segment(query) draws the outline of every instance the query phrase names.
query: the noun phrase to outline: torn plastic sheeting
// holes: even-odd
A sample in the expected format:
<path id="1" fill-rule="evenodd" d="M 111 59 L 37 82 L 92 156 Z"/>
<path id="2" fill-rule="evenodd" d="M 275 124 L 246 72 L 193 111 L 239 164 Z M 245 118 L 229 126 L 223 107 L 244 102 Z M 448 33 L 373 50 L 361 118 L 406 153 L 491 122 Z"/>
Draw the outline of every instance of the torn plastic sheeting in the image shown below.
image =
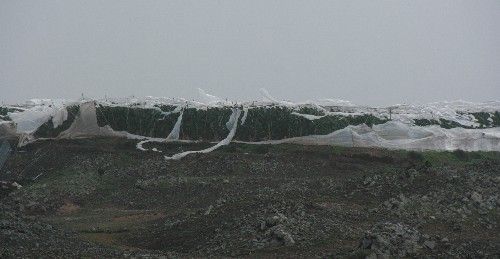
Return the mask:
<path id="1" fill-rule="evenodd" d="M 239 118 L 239 116 L 237 117 L 233 116 L 234 114 L 234 108 L 233 111 L 229 119 L 226 123 L 225 125 L 228 130 L 231 131 L 231 129 L 232 129 Z M 240 112 L 241 114 L 241 109 Z"/>
<path id="2" fill-rule="evenodd" d="M 321 111 L 329 110 L 325 114 L 330 115 L 353 116 L 368 114 L 374 115 L 379 118 L 391 118 L 395 120 L 400 120 L 412 125 L 415 119 L 422 119 L 437 120 L 442 119 L 452 121 L 464 126 L 480 127 L 480 125 L 475 117 L 469 113 L 476 112 L 493 112 L 500 111 L 500 101 L 478 103 L 464 102 L 466 101 L 440 102 L 431 103 L 420 105 L 414 105 L 400 104 L 387 107 L 369 107 L 354 105 L 346 101 L 334 99 L 326 99 L 315 101 L 310 101 L 303 103 L 295 103 L 283 101 L 273 97 L 264 89 L 259 90 L 265 98 L 275 104 L 287 107 L 300 107 L 305 105 L 312 106 Z M 213 106 L 226 106 L 234 104 L 223 100 L 202 90 L 200 94 L 209 104 L 205 104 L 180 98 L 153 97 L 135 98 L 122 98 L 115 101 L 108 102 L 108 98 L 104 101 L 98 102 L 108 106 L 133 106 L 139 108 L 152 108 L 162 110 L 154 105 L 190 106 L 199 109 L 206 109 Z M 25 110 L 26 113 L 31 113 L 41 107 L 60 107 L 69 102 L 62 100 L 40 99 L 33 99 L 26 102 L 26 107 L 32 107 Z M 26 121 L 19 123 L 19 133 L 25 133 L 35 129 L 37 122 Z M 256 106 L 264 107 L 270 105 L 269 102 L 244 102 L 240 103 L 243 107 Z M 55 118 L 54 125 L 58 125 L 61 120 Z M 174 112 L 161 112 L 165 116 Z M 41 121 L 46 122 L 49 118 L 47 117 Z M 13 114 L 25 113 L 23 112 L 14 112 Z M 314 119 L 314 117 L 306 116 L 310 119 Z"/>
<path id="3" fill-rule="evenodd" d="M 95 101 L 80 103 L 80 110 L 79 114 L 68 129 L 60 133 L 57 138 L 73 138 L 91 136 L 113 136 L 126 137 L 128 133 L 124 132 L 117 132 L 108 126 L 100 127 L 98 126 L 97 121 Z"/>
<path id="4" fill-rule="evenodd" d="M 169 134 L 166 139 L 169 140 L 178 140 L 179 138 L 180 128 L 182 123 L 183 111 L 181 111 L 173 128 Z"/>
<path id="5" fill-rule="evenodd" d="M 199 88 L 198 87 L 198 92 L 200 96 L 203 100 L 204 103 L 209 104 L 213 104 L 221 102 L 221 99 L 219 97 L 206 93 L 203 89 Z"/>
<path id="6" fill-rule="evenodd" d="M 159 108 L 157 107 L 153 107 L 157 110 L 164 116 L 166 116 L 177 113 L 181 112 L 183 110 L 184 106 L 177 106 L 173 111 L 167 112 L 163 111 Z"/>
<path id="7" fill-rule="evenodd" d="M 320 119 L 328 115 L 316 116 L 318 115 L 304 114 L 303 114 L 295 112 L 293 112 L 290 114 L 297 116 L 302 117 L 304 118 L 312 121 L 313 120 Z"/>
<path id="8" fill-rule="evenodd" d="M 142 141 L 141 141 L 136 144 L 136 148 L 142 151 L 147 151 L 147 149 L 143 148 L 143 144 L 150 142 L 150 140 L 144 140 Z"/>
<path id="9" fill-rule="evenodd" d="M 169 134 L 166 139 L 160 138 L 148 138 L 139 142 L 136 144 L 136 148 L 142 151 L 146 151 L 149 150 L 145 148 L 144 149 L 143 144 L 151 142 L 160 142 L 177 141 L 179 140 L 180 126 L 181 128 L 183 114 L 183 110 L 180 110 L 180 113 L 175 124 L 173 128 Z M 129 134 L 128 133 L 127 137 L 132 139 L 141 138 L 143 137 L 141 136 Z M 153 151 L 160 152 L 162 151 L 155 150 Z"/>
<path id="10" fill-rule="evenodd" d="M 56 128 L 64 123 L 68 118 L 68 112 L 66 108 L 67 107 L 62 107 L 62 108 L 57 110 L 52 117 L 53 128 L 55 129 Z"/>
<path id="11" fill-rule="evenodd" d="M 16 123 L 16 131 L 19 133 L 32 133 L 36 131 L 40 126 L 52 119 L 55 128 L 63 123 L 67 118 L 67 111 L 65 107 L 38 106 L 36 106 L 21 112 L 14 112 L 8 114 L 12 121 Z"/>
<path id="12" fill-rule="evenodd" d="M 324 112 L 325 116 L 332 115 L 353 116 L 371 114 L 379 118 L 387 118 L 392 115 L 393 122 L 374 126 L 370 132 L 361 131 L 357 127 L 351 127 L 339 132 L 344 134 L 339 136 L 346 145 L 361 146 L 374 146 L 405 149 L 409 148 L 438 149 L 450 150 L 459 147 L 468 150 L 497 150 L 499 137 L 495 130 L 489 131 L 478 129 L 480 131 L 447 130 L 443 130 L 440 126 L 424 128 L 413 126 L 415 118 L 426 118 L 436 120 L 443 119 L 453 121 L 465 126 L 479 126 L 478 119 L 470 112 L 489 112 L 488 121 L 493 121 L 491 113 L 500 110 L 500 102 L 472 103 L 462 101 L 433 103 L 422 105 L 400 105 L 384 108 L 373 108 L 361 106 L 347 105 L 341 102 L 336 103 L 341 107 L 327 107 L 336 104 L 332 99 L 322 103 L 318 102 L 294 103 L 279 100 L 271 96 L 265 89 L 260 89 L 266 99 L 278 104 L 272 105 L 267 102 L 252 102 L 240 103 L 244 112 L 240 125 L 245 123 L 249 107 L 264 107 L 277 106 L 299 108 L 303 106 L 313 107 Z M 60 126 L 68 117 L 68 111 L 65 107 L 69 102 L 62 100 L 34 99 L 27 102 L 25 108 L 8 114 L 14 119 L 10 125 L 0 121 L 0 135 L 17 129 L 16 136 L 20 136 L 20 143 L 26 143 L 36 140 L 33 134 L 41 125 L 52 120 L 54 129 Z M 172 105 L 176 108 L 170 112 L 161 112 L 165 116 L 179 111 L 190 105 L 196 109 L 209 109 L 206 107 L 224 107 L 229 108 L 230 104 L 215 96 L 202 93 L 216 104 L 204 104 L 179 98 L 156 98 L 152 97 L 127 99 L 123 102 L 104 104 L 111 106 L 146 108 L 152 108 L 162 111 L 154 105 Z M 71 131 L 67 130 L 57 137 L 68 138 L 100 135 L 101 136 L 130 136 L 128 132 L 115 131 L 108 126 L 100 127 L 85 119 L 81 119 L 78 126 L 73 122 Z M 312 120 L 318 119 L 324 116 L 304 114 L 293 112 L 294 116 L 300 116 Z M 229 131 L 234 123 L 228 122 L 226 126 Z M 164 131 L 160 137 L 164 137 Z M 173 133 L 171 129 L 169 136 Z M 143 136 L 137 139 L 144 139 Z M 399 125 L 400 121 L 404 125 Z"/>
<path id="13" fill-rule="evenodd" d="M 248 115 L 249 108 L 248 107 L 244 107 L 243 110 L 244 113 L 242 118 L 240 122 L 240 125 L 244 125 L 247 117 Z"/>
<path id="14" fill-rule="evenodd" d="M 293 102 L 281 101 L 277 100 L 277 99 L 270 95 L 268 91 L 264 88 L 260 88 L 259 90 L 263 97 L 269 101 L 274 102 L 272 103 L 277 103 L 286 106 L 294 106 L 297 104 L 291 103 Z"/>
<path id="15" fill-rule="evenodd" d="M 209 148 L 197 151 L 188 151 L 176 154 L 172 156 L 165 156 L 165 159 L 170 160 L 178 160 L 190 154 L 197 153 L 208 153 L 213 151 L 217 149 L 222 146 L 227 145 L 231 142 L 236 132 L 239 116 L 240 118 L 241 110 L 237 108 L 233 108 L 233 111 L 228 121 L 228 122 L 232 121 L 231 129 L 229 133 L 226 138 L 219 142 L 215 145 Z"/>
<path id="16" fill-rule="evenodd" d="M 166 139 L 160 138 L 148 138 L 146 139 L 141 141 L 136 144 L 136 148 L 142 151 L 147 151 L 149 150 L 145 148 L 142 146 L 146 143 L 155 142 L 161 143 L 166 141 Z M 130 139 L 140 139 L 144 137 L 136 135 L 131 134 L 127 134 L 127 138 Z"/>
<path id="17" fill-rule="evenodd" d="M 247 142 L 237 141 L 238 143 L 257 144 L 277 144 L 288 143 L 308 145 L 336 145 L 350 147 L 376 147 L 393 149 L 416 150 L 453 150 L 460 149 L 466 151 L 500 151 L 500 128 L 476 129 L 465 129 L 461 128 L 445 129 L 435 125 L 422 127 L 406 125 L 400 122 L 388 122 L 387 125 L 382 124 L 377 127 L 371 128 L 364 124 L 356 126 L 349 126 L 326 135 L 314 135 L 277 140 L 272 140 L 256 142 Z"/>

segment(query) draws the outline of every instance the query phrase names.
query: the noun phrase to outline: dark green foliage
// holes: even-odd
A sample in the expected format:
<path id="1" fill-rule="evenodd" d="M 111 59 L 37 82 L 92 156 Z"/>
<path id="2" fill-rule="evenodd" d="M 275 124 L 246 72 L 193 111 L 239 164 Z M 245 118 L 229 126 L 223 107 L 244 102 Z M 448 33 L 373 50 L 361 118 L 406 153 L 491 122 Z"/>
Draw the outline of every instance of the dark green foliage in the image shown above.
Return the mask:
<path id="1" fill-rule="evenodd" d="M 0 107 L 0 115 L 3 115 L 4 116 L 8 114 L 9 110 L 9 108 L 5 107 Z"/>
<path id="2" fill-rule="evenodd" d="M 295 111 L 302 114 L 306 114 L 320 116 L 324 115 L 324 112 L 314 107 L 310 107 L 304 106 L 305 107 L 301 107 Z"/>
<path id="3" fill-rule="evenodd" d="M 500 126 L 500 113 L 497 111 L 493 113 L 483 112 L 470 113 L 470 115 L 473 115 L 478 123 L 480 124 L 479 128 L 496 127 Z M 439 125 L 443 128 L 447 129 L 460 127 L 463 128 L 475 128 L 471 126 L 466 126 L 461 124 L 454 121 L 443 119 L 442 118 L 438 120 L 430 119 L 432 120 L 426 119 L 414 119 L 415 125 L 420 126 Z M 489 120 L 491 117 L 492 121 Z"/>
<path id="4" fill-rule="evenodd" d="M 0 120 L 9 121 L 12 119 L 8 116 L 9 111 L 10 112 L 22 111 L 23 110 L 19 109 L 8 107 L 0 106 Z"/>
<path id="5" fill-rule="evenodd" d="M 51 119 L 45 123 L 43 124 L 35 131 L 34 136 L 38 138 L 43 137 L 56 137 L 62 132 L 69 128 L 78 114 L 79 114 L 79 105 L 73 105 L 66 107 L 66 108 L 68 112 L 68 116 L 66 120 L 60 125 L 56 128 L 55 129 Z"/>
<path id="6" fill-rule="evenodd" d="M 495 111 L 497 112 L 491 113 L 484 112 L 472 113 L 472 114 L 480 125 L 481 129 L 483 127 L 500 127 L 500 111 Z M 491 117 L 491 121 L 489 120 Z"/>
<path id="7" fill-rule="evenodd" d="M 317 134 L 321 135 L 328 134 L 332 132 L 346 127 L 350 125 L 356 125 L 365 124 L 371 127 L 377 124 L 381 124 L 387 122 L 387 120 L 379 118 L 369 114 L 358 116 L 341 116 L 337 115 L 333 116 L 327 116 L 317 120 L 313 120 L 314 130 L 312 134 Z M 305 135 L 310 135 L 309 133 Z"/>
<path id="8" fill-rule="evenodd" d="M 303 130 L 310 128 L 312 124 L 310 120 L 291 114 L 293 112 L 285 107 L 275 106 L 273 107 L 258 107 L 249 109 L 245 124 L 240 126 L 239 124 L 236 135 L 236 139 L 244 141 L 254 141 L 274 139 L 297 136 L 302 135 Z"/>
<path id="9" fill-rule="evenodd" d="M 490 127 L 491 126 L 491 122 L 488 120 L 490 117 L 490 113 L 484 112 L 478 112 L 476 113 L 472 113 L 472 114 L 475 118 L 478 123 L 480 124 L 480 128 L 486 127 Z"/>
<path id="10" fill-rule="evenodd" d="M 438 125 L 440 125 L 440 124 L 437 120 L 431 119 L 432 120 L 426 119 L 414 119 L 414 121 L 415 125 L 420 126 Z"/>
<path id="11" fill-rule="evenodd" d="M 109 125 L 113 129 L 117 131 L 126 131 L 133 134 L 144 136 L 165 138 L 172 130 L 178 118 L 179 113 L 172 114 L 165 116 L 156 109 L 133 107 L 103 106 L 97 106 L 97 118 L 99 126 Z M 180 132 L 180 139 L 215 141 L 225 138 L 229 132 L 226 128 L 225 124 L 228 120 L 231 113 L 231 108 L 211 108 L 204 110 L 193 108 L 186 108 L 183 113 L 183 117 Z M 163 111 L 173 111 L 176 106 L 157 106 Z"/>
<path id="12" fill-rule="evenodd" d="M 265 107 L 253 107 L 249 108 L 245 124 L 238 126 L 234 140 L 244 141 L 256 141 L 273 140 L 311 135 L 324 135 L 346 127 L 350 125 L 356 125 L 365 124 L 371 127 L 376 124 L 384 123 L 388 121 L 369 114 L 353 116 L 330 115 L 314 120 L 310 120 L 292 113 L 297 112 L 304 114 L 322 115 L 322 111 L 313 107 L 303 107 L 299 109 L 290 108 L 283 106 L 267 106 Z M 142 136 L 166 138 L 173 128 L 180 113 L 166 115 L 161 112 L 171 112 L 177 107 L 170 105 L 159 105 L 154 108 L 144 108 L 136 106 L 125 107 L 121 106 L 110 106 L 98 105 L 96 109 L 98 126 L 108 125 L 116 131 L 123 131 Z M 182 122 L 180 130 L 180 139 L 192 140 L 217 141 L 225 138 L 230 131 L 225 126 L 232 112 L 231 107 L 214 107 L 206 109 L 184 108 Z M 37 130 L 36 137 L 54 137 L 71 125 L 77 112 L 72 111 L 66 123 L 54 130 L 51 120 Z M 421 126 L 438 125 L 444 128 L 467 127 L 456 122 L 443 119 L 436 120 L 422 119 L 414 119 L 415 124 Z M 493 116 L 493 125 L 500 125 L 500 115 L 497 111 Z M 475 114 L 483 123 L 489 116 Z M 76 106 L 67 109 L 79 109 Z"/>
<path id="13" fill-rule="evenodd" d="M 164 112 L 170 112 L 176 109 L 177 107 L 178 106 L 168 105 L 156 105 L 154 106 L 159 108 Z"/>
<path id="14" fill-rule="evenodd" d="M 438 125 L 443 128 L 449 129 L 458 127 L 467 128 L 471 128 L 471 127 L 463 125 L 454 121 L 444 119 L 440 118 L 439 121 L 434 119 L 414 119 L 414 124 L 418 126 L 423 126 Z"/>
<path id="15" fill-rule="evenodd" d="M 500 127 L 500 112 L 496 111 L 493 115 L 492 118 L 493 122 L 493 126 L 498 127 Z"/>
<path id="16" fill-rule="evenodd" d="M 99 105 L 96 108 L 97 121 L 99 126 L 109 125 L 114 131 L 126 131 L 132 134 L 142 135 L 140 136 L 159 137 L 163 138 L 167 137 L 178 118 L 179 114 L 172 114 L 165 116 L 159 111 L 157 109 L 134 107 L 108 106 Z"/>
<path id="17" fill-rule="evenodd" d="M 295 110 L 286 107 L 275 106 L 257 107 L 249 109 L 245 125 L 239 125 L 234 139 L 245 141 L 258 141 L 310 135 L 316 134 L 321 135 L 328 134 L 336 130 L 344 128 L 349 125 L 358 125 L 364 123 L 370 126 L 382 123 L 386 121 L 372 115 L 352 116 L 328 116 L 312 121 L 291 113 Z M 109 125 L 115 130 L 128 132 L 134 134 L 153 137 L 167 137 L 174 125 L 179 115 L 173 114 L 165 117 L 156 109 L 129 107 L 97 106 L 97 117 L 99 126 Z M 217 141 L 225 138 L 230 131 L 225 126 L 232 112 L 230 107 L 214 107 L 206 109 L 185 108 L 180 131 L 180 139 L 212 141 Z M 162 110 L 171 111 L 176 108 L 172 106 L 161 106 Z M 312 108 L 300 111 L 312 113 L 319 110 Z"/>
<path id="18" fill-rule="evenodd" d="M 0 120 L 6 121 L 10 121 L 12 119 L 7 115 L 1 115 L 0 113 Z"/>
<path id="19" fill-rule="evenodd" d="M 465 126 L 454 121 L 452 121 L 440 118 L 442 119 L 438 120 L 440 121 L 440 126 L 443 128 L 448 129 L 460 127 L 465 128 L 472 128 L 468 126 Z"/>
<path id="20" fill-rule="evenodd" d="M 312 121 L 302 117 L 292 114 L 292 110 L 288 108 L 279 106 L 274 106 L 270 107 L 258 107 L 249 109 L 247 118 L 245 124 L 239 126 L 235 138 L 244 141 L 256 141 L 287 138 L 310 135 L 324 135 L 351 125 L 358 125 L 364 123 L 370 126 L 386 122 L 386 120 L 380 119 L 372 115 L 352 116 L 328 116 Z"/>
<path id="21" fill-rule="evenodd" d="M 4 116 L 6 115 L 10 112 L 20 112 L 24 110 L 20 109 L 11 107 L 8 107 L 0 106 L 0 115 L 4 115 Z"/>
<path id="22" fill-rule="evenodd" d="M 193 108 L 188 108 L 184 110 L 180 134 L 180 139 L 202 140 L 209 141 L 217 141 L 225 138 L 230 131 L 226 128 L 226 123 L 229 119 L 232 112 L 230 108 L 226 107 L 222 108 L 217 108 L 209 108 L 205 110 Z"/>

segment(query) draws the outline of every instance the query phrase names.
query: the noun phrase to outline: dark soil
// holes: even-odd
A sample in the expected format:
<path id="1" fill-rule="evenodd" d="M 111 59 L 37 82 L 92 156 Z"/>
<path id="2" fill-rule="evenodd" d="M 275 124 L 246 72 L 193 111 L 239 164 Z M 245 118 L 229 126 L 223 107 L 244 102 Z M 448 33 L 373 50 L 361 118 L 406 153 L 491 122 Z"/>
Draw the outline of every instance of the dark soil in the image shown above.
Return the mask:
<path id="1" fill-rule="evenodd" d="M 376 149 L 321 146 L 232 144 L 209 154 L 192 154 L 178 161 L 167 161 L 162 157 L 186 150 L 202 149 L 212 144 L 148 144 L 163 152 L 140 151 L 135 148 L 136 141 L 107 138 L 78 140 L 42 141 L 14 151 L 0 172 L 0 257 L 87 257 L 98 258 L 121 257 L 301 257 L 354 258 L 399 257 L 500 257 L 500 154 L 493 152 L 411 152 Z"/>

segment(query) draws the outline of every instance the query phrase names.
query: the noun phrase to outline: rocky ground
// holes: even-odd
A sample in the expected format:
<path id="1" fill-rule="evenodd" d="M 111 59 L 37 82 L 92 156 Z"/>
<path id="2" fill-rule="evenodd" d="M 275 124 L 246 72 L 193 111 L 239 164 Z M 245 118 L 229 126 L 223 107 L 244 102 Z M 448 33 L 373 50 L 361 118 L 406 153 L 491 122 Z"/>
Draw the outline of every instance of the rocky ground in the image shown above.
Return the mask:
<path id="1" fill-rule="evenodd" d="M 42 141 L 14 151 L 0 172 L 0 257 L 161 257 L 318 257 L 322 258 L 481 257 L 500 258 L 500 154 L 488 152 L 412 152 L 372 149 L 287 145 L 263 146 L 234 144 L 208 154 L 193 154 L 179 161 L 165 161 L 162 156 L 183 150 L 200 149 L 211 144 L 148 144 L 161 152 L 136 150 L 134 141 L 108 138 L 66 141 Z"/>

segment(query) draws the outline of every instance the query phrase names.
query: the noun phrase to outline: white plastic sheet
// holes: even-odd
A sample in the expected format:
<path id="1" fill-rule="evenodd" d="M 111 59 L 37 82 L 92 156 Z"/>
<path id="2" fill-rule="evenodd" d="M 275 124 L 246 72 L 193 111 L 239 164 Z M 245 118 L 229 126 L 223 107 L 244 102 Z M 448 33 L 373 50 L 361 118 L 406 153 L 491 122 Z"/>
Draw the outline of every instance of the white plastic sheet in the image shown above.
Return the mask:
<path id="1" fill-rule="evenodd" d="M 368 146 L 388 148 L 422 150 L 429 149 L 446 150 L 461 149 L 470 151 L 477 150 L 490 150 L 499 151 L 500 128 L 480 129 L 466 129 L 462 128 L 446 129 L 436 126 L 420 127 L 413 125 L 413 120 L 419 118 L 432 119 L 436 120 L 443 119 L 454 121 L 463 125 L 478 126 L 476 118 L 468 113 L 477 112 L 485 112 L 492 113 L 500 110 L 500 102 L 471 103 L 462 101 L 433 103 L 424 105 L 396 105 L 385 108 L 378 108 L 357 106 L 343 100 L 333 99 L 325 99 L 321 101 L 311 101 L 303 103 L 293 103 L 280 100 L 271 96 L 264 88 L 260 90 L 267 101 L 263 102 L 229 103 L 200 89 L 200 94 L 205 103 L 179 98 L 149 97 L 141 98 L 124 98 L 111 101 L 101 101 L 104 105 L 117 106 L 152 108 L 159 110 L 158 105 L 172 105 L 177 107 L 173 112 L 161 112 L 166 116 L 173 113 L 181 112 L 174 127 L 166 139 L 149 138 L 112 130 L 109 126 L 99 127 L 97 123 L 95 101 L 80 103 L 80 113 L 69 128 L 60 134 L 57 138 L 72 138 L 96 136 L 118 136 L 148 141 L 179 141 L 179 133 L 183 117 L 181 110 L 186 107 L 192 107 L 198 109 L 206 109 L 212 107 L 242 107 L 244 114 L 240 121 L 241 126 L 246 122 L 248 110 L 254 107 L 268 107 L 272 105 L 278 105 L 293 109 L 300 108 L 304 106 L 316 108 L 324 115 L 320 116 L 294 112 L 294 116 L 301 116 L 310 120 L 314 120 L 331 115 L 351 116 L 369 114 L 382 118 L 392 117 L 392 121 L 379 125 L 375 125 L 371 128 L 365 125 L 352 126 L 321 136 L 307 136 L 281 140 L 263 141 L 255 144 L 270 143 L 288 143 L 338 145 L 351 146 Z M 12 135 L 19 136 L 21 145 L 37 140 L 32 135 L 41 125 L 51 120 L 55 128 L 61 125 L 68 117 L 68 112 L 65 107 L 72 102 L 62 100 L 32 99 L 23 106 L 23 111 L 8 113 L 13 122 L 1 121 L 0 126 L 0 132 L 1 136 Z M 207 151 L 195 151 L 198 152 L 209 152 L 221 145 L 229 143 L 234 136 L 241 110 L 235 108 L 226 126 L 230 132 L 226 138 Z M 137 145 L 141 149 L 144 142 Z M 491 117 L 487 120 L 492 121 Z"/>
<path id="2" fill-rule="evenodd" d="M 391 122 L 379 125 L 376 125 L 371 128 L 363 124 L 356 126 L 349 126 L 326 135 L 315 135 L 278 140 L 274 140 L 257 142 L 242 142 L 252 144 L 273 144 L 290 143 L 310 145 L 335 145 L 351 147 L 377 147 L 393 149 L 418 150 L 453 150 L 460 149 L 466 151 L 500 151 L 500 128 L 476 129 L 467 129 L 461 128 L 445 129 L 438 126 L 429 126 L 423 127 L 407 125 L 401 122 Z"/>
<path id="3" fill-rule="evenodd" d="M 244 113 L 240 122 L 240 125 L 244 125 L 247 117 L 248 115 L 249 110 L 248 107 L 244 107 L 243 110 Z"/>
<path id="4" fill-rule="evenodd" d="M 176 122 L 173 128 L 170 133 L 167 137 L 166 139 L 169 140 L 178 140 L 179 138 L 180 128 L 182 123 L 183 111 L 181 111 L 179 117 L 178 117 Z"/>
<path id="5" fill-rule="evenodd" d="M 232 121 L 231 129 L 229 133 L 226 138 L 222 140 L 215 145 L 209 148 L 201 150 L 195 151 L 188 151 L 176 154 L 172 156 L 165 156 L 165 159 L 170 160 L 178 160 L 190 154 L 197 153 L 208 153 L 213 151 L 221 147 L 221 146 L 228 145 L 232 140 L 236 132 L 237 127 L 238 123 L 238 118 L 240 117 L 241 111 L 240 109 L 235 108 L 232 113 L 230 117 L 228 122 Z"/>
<path id="6" fill-rule="evenodd" d="M 68 129 L 64 131 L 59 134 L 58 138 L 75 138 L 93 136 L 119 136 L 123 137 L 127 136 L 127 132 L 116 132 L 108 126 L 100 127 L 98 126 L 97 121 L 95 102 L 91 101 L 90 102 L 80 103 L 80 110 L 79 114 L 75 119 L 72 124 Z"/>
<path id="7" fill-rule="evenodd" d="M 40 126 L 47 122 L 54 117 L 57 116 L 56 120 L 54 121 L 54 125 L 58 125 L 64 121 L 67 117 L 67 112 L 59 112 L 60 108 L 61 109 L 67 110 L 63 107 L 37 106 L 29 109 L 22 112 L 9 113 L 9 116 L 12 120 L 16 124 L 17 132 L 22 133 L 32 133 L 36 131 Z"/>

